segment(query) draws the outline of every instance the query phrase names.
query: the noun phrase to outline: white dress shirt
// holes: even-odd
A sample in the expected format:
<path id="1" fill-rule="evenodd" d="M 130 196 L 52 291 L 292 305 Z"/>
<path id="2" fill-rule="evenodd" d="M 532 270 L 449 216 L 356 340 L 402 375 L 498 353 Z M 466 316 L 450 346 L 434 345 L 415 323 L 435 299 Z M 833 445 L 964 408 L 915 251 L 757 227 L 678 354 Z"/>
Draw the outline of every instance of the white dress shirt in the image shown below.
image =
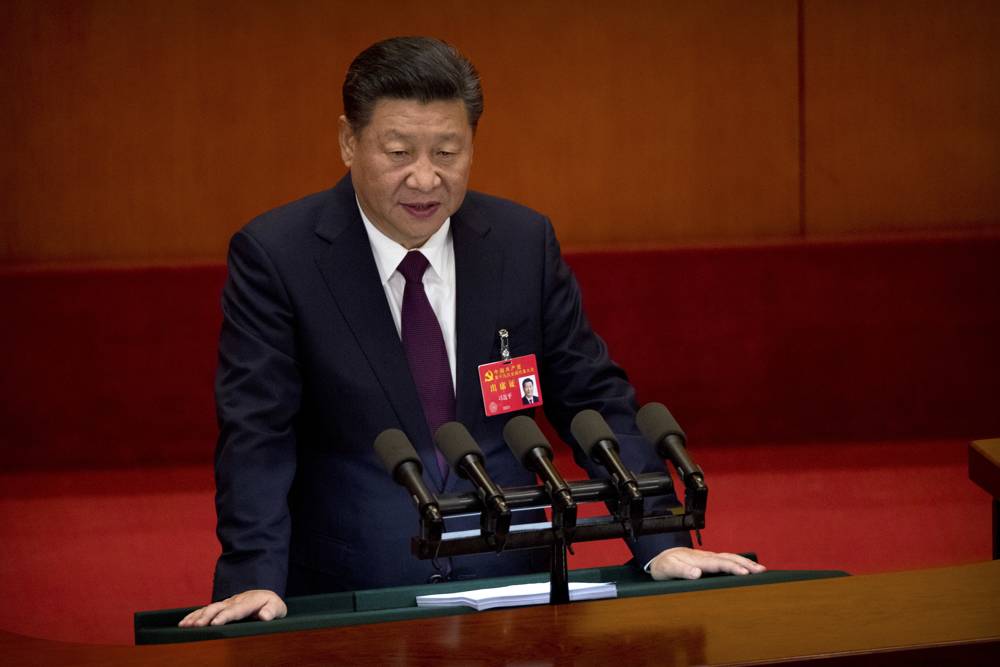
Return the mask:
<path id="1" fill-rule="evenodd" d="M 430 263 L 423 276 L 423 285 L 442 332 L 450 367 L 454 389 L 456 385 L 456 336 L 455 317 L 456 287 L 454 249 L 449 217 L 437 232 L 428 239 L 419 249 Z M 358 204 L 392 317 L 398 333 L 401 337 L 402 304 L 406 280 L 396 269 L 406 254 L 408 250 L 375 227 Z"/>

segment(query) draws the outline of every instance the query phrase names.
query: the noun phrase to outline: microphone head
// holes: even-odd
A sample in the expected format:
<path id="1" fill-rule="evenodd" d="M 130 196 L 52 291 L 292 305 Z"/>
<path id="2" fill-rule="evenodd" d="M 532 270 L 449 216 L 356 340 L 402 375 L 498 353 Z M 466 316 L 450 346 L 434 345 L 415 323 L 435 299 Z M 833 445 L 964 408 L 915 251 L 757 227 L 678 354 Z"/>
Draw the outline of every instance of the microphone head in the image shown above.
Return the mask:
<path id="1" fill-rule="evenodd" d="M 659 445 L 668 435 L 678 435 L 682 441 L 686 441 L 686 436 L 667 408 L 663 404 L 654 402 L 646 404 L 638 412 L 636 418 L 637 425 L 646 439 L 655 445 Z"/>
<path id="2" fill-rule="evenodd" d="M 617 439 L 609 426 L 602 416 L 594 410 L 588 409 L 580 412 L 574 417 L 571 423 L 571 430 L 572 434 L 589 458 L 594 458 L 594 450 L 600 441 L 611 441 L 616 451 L 618 447 Z"/>
<path id="3" fill-rule="evenodd" d="M 380 434 L 374 442 L 374 448 L 377 455 L 390 475 L 394 476 L 398 466 L 404 462 L 409 461 L 416 464 L 420 472 L 422 472 L 422 466 L 418 455 L 407 436 L 400 429 L 387 429 Z"/>
<path id="4" fill-rule="evenodd" d="M 541 448 L 546 451 L 547 458 L 552 459 L 553 453 L 551 446 L 534 420 L 524 415 L 514 417 L 508 421 L 503 430 L 503 438 L 516 457 L 523 465 L 528 466 L 528 453 L 535 448 Z"/>
<path id="5" fill-rule="evenodd" d="M 434 435 L 434 439 L 439 449 L 444 455 L 450 466 L 458 472 L 460 476 L 465 477 L 464 472 L 456 465 L 467 455 L 473 455 L 483 460 L 483 454 L 480 448 L 466 428 L 460 422 L 449 422 L 442 425 Z"/>

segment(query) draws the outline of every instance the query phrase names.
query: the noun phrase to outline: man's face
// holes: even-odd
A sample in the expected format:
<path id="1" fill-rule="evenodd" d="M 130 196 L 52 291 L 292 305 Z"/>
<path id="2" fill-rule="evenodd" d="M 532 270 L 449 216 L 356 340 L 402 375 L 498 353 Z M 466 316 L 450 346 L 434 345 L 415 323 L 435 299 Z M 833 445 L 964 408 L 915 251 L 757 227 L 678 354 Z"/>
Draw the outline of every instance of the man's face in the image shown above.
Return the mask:
<path id="1" fill-rule="evenodd" d="M 533 382 L 527 381 L 523 383 L 523 390 L 525 398 L 531 398 L 533 395 L 533 391 L 534 387 Z"/>
<path id="2" fill-rule="evenodd" d="M 380 231 L 407 248 L 419 247 L 440 228 L 444 221 L 458 209 L 465 197 L 473 154 L 473 135 L 464 105 L 460 100 L 436 101 L 425 104 L 418 101 L 383 98 L 376 103 L 369 124 L 355 133 L 344 116 L 340 116 L 340 144 L 343 161 L 350 168 L 353 184 L 362 208 L 369 219 Z"/>

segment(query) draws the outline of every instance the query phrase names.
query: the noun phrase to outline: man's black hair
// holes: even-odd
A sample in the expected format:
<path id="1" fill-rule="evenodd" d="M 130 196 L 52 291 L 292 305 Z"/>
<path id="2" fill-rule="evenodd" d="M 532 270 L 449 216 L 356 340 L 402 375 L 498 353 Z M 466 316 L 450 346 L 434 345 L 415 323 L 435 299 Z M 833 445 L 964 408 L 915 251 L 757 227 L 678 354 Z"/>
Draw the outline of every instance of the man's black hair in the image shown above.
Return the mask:
<path id="1" fill-rule="evenodd" d="M 370 120 L 376 103 L 381 98 L 416 100 L 422 103 L 460 99 L 464 103 L 471 128 L 475 131 L 483 109 L 483 97 L 478 73 L 472 64 L 453 47 L 437 39 L 426 37 L 395 37 L 378 42 L 361 52 L 350 65 L 342 89 L 345 115 L 355 133 L 364 128 Z"/>
<path id="2" fill-rule="evenodd" d="M 523 379 L 521 383 L 522 388 L 523 390 L 524 385 L 530 382 L 534 385 L 534 380 L 530 377 Z"/>

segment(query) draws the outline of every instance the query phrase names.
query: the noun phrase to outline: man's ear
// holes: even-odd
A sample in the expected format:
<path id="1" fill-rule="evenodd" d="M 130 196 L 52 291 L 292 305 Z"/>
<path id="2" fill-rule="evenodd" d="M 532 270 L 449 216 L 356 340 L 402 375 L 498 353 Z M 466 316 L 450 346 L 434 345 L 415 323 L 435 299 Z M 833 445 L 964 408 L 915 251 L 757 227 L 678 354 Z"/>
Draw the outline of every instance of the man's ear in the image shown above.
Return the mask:
<path id="1" fill-rule="evenodd" d="M 352 166 L 353 156 L 355 152 L 357 141 L 356 136 L 350 124 L 344 115 L 338 117 L 338 135 L 340 148 L 342 159 L 346 167 L 350 168 Z"/>

